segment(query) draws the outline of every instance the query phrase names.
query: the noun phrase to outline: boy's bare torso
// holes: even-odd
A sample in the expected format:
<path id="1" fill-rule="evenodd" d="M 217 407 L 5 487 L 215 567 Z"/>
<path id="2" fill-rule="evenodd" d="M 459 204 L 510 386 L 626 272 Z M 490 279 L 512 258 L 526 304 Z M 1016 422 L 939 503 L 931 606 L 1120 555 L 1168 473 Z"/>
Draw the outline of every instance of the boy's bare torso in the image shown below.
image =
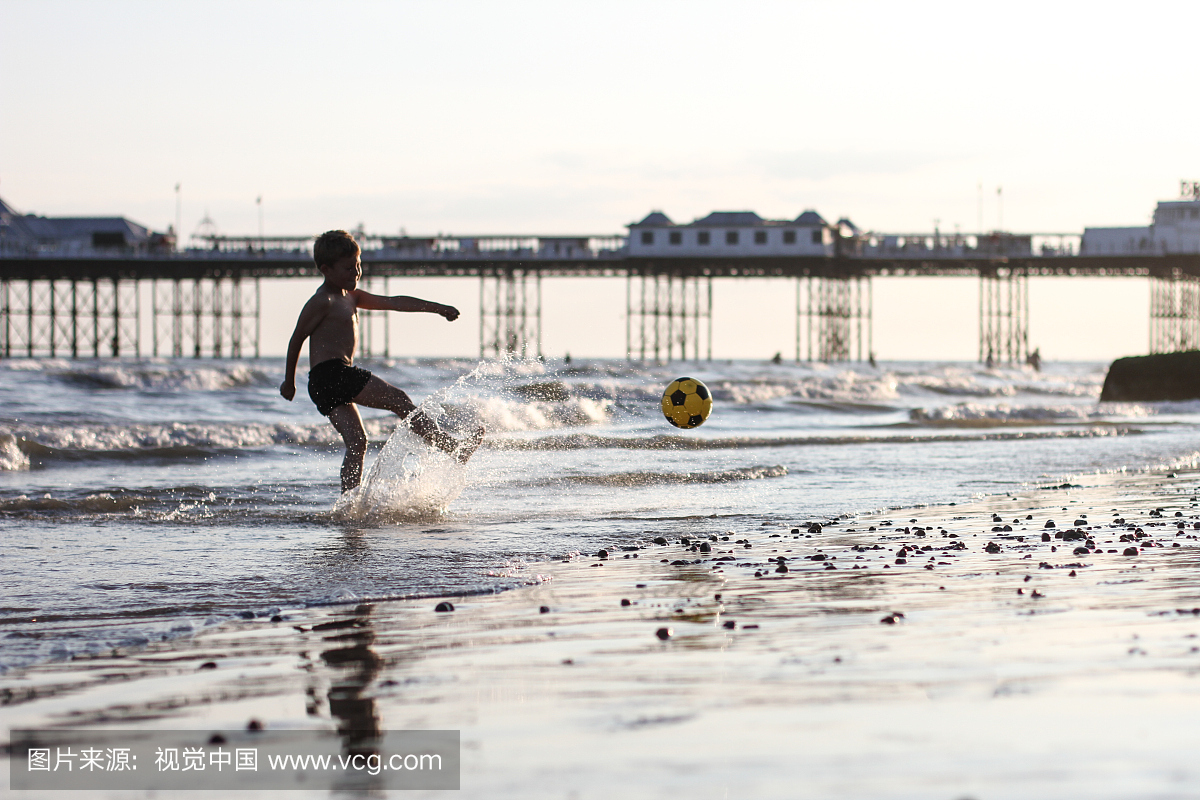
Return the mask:
<path id="1" fill-rule="evenodd" d="M 344 359 L 352 364 L 358 341 L 358 325 L 357 302 L 354 292 L 340 293 L 322 286 L 307 303 L 320 313 L 320 320 L 309 336 L 309 349 L 310 365 L 314 365 L 333 359 Z"/>

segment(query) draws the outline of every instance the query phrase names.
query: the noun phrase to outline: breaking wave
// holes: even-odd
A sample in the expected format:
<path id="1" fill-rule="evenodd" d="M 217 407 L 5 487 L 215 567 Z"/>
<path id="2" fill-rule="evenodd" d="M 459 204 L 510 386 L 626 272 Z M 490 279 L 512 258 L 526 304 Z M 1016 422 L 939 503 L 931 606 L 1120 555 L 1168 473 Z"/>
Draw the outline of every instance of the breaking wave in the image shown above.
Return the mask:
<path id="1" fill-rule="evenodd" d="M 783 477 L 788 474 L 787 467 L 780 465 L 757 466 L 714 471 L 682 472 L 635 472 L 600 475 L 573 475 L 542 482 L 541 486 L 560 483 L 609 487 L 631 487 L 682 484 L 720 484 L 741 481 Z"/>

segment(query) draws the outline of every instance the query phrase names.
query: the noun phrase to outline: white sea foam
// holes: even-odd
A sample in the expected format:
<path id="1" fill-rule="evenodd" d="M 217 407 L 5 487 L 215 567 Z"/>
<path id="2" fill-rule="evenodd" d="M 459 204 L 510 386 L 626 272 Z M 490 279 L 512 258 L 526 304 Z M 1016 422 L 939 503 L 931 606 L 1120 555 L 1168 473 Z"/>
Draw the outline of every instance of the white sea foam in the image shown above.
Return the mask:
<path id="1" fill-rule="evenodd" d="M 1045 424 L 1057 422 L 1085 422 L 1097 415 L 1094 407 L 1065 405 L 1055 406 L 1017 406 L 1006 404 L 991 405 L 974 403 L 963 403 L 955 405 L 912 409 L 909 416 L 913 421 L 924 424 L 969 426 L 1015 424 Z"/>
<path id="2" fill-rule="evenodd" d="M 38 451 L 92 453 L 210 449 L 240 449 L 282 444 L 324 444 L 336 441 L 336 434 L 329 425 L 210 423 L 176 423 L 161 424 L 103 425 L 13 425 L 0 427 L 0 469 L 12 469 L 21 467 L 5 467 L 5 454 L 15 448 L 17 452 Z"/>
<path id="3" fill-rule="evenodd" d="M 0 433 L 0 471 L 15 471 L 28 469 L 30 465 L 29 458 L 18 446 L 17 438 L 10 433 Z"/>
<path id="4" fill-rule="evenodd" d="M 516 431 L 547 430 L 570 426 L 597 425 L 609 421 L 612 403 L 608 400 L 597 400 L 589 398 L 571 398 L 561 401 L 525 401 L 497 395 L 473 399 L 471 406 L 490 431 Z"/>

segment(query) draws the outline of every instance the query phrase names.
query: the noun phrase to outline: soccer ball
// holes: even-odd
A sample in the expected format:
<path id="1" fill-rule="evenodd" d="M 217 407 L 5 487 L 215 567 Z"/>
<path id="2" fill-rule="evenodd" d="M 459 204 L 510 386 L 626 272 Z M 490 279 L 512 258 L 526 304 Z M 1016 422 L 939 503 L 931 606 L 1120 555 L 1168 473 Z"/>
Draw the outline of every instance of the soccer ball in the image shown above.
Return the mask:
<path id="1" fill-rule="evenodd" d="M 712 398 L 708 389 L 701 381 L 691 378 L 683 377 L 674 381 L 666 388 L 661 401 L 662 411 L 669 422 L 679 428 L 688 429 L 701 425 L 709 416 L 712 406 Z"/>

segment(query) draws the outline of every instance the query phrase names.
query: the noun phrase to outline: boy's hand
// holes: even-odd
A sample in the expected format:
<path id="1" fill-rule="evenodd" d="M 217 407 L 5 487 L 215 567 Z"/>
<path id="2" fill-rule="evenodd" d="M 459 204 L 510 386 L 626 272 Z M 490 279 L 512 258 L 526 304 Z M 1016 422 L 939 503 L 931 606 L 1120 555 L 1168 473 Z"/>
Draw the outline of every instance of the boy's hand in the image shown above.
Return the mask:
<path id="1" fill-rule="evenodd" d="M 296 389 L 294 382 L 290 382 L 286 380 L 280 385 L 280 394 L 289 401 L 292 401 L 295 395 Z"/>
<path id="2" fill-rule="evenodd" d="M 437 313 L 444 317 L 447 321 L 455 321 L 460 315 L 458 309 L 452 306 L 442 305 Z"/>

